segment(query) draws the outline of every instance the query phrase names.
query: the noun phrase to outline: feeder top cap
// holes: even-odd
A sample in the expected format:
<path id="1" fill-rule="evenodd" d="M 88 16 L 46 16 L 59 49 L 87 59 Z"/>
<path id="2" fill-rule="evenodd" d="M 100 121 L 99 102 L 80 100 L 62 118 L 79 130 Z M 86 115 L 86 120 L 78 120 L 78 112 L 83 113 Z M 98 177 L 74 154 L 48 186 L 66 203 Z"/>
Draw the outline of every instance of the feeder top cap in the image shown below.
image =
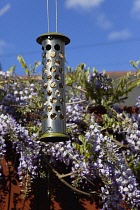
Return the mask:
<path id="1" fill-rule="evenodd" d="M 64 35 L 56 32 L 51 32 L 43 34 L 36 39 L 36 40 L 38 44 L 42 44 L 42 41 L 46 39 L 51 39 L 49 40 L 56 38 L 63 40 L 65 42 L 65 46 L 66 45 L 70 43 L 70 39 Z"/>

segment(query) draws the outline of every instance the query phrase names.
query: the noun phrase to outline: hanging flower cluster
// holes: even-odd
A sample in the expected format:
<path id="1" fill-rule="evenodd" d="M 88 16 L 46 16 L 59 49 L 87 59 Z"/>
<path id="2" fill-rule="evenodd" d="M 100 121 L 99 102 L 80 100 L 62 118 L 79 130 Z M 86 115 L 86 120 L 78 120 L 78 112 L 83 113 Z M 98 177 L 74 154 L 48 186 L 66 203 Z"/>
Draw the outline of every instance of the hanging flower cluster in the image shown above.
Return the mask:
<path id="1" fill-rule="evenodd" d="M 47 156 L 48 160 L 55 169 L 59 169 L 59 164 L 65 164 L 71 181 L 71 185 L 76 188 L 87 192 L 92 196 L 96 195 L 99 196 L 103 210 L 110 209 L 124 209 L 121 206 L 123 200 L 128 208 L 136 210 L 140 208 L 140 143 L 139 112 L 132 116 L 127 115 L 127 113 L 120 113 L 112 108 L 112 103 L 110 109 L 104 100 L 109 99 L 113 99 L 115 103 L 118 96 L 118 92 L 111 96 L 113 90 L 115 91 L 112 80 L 106 76 L 104 72 L 99 74 L 97 71 L 91 74 L 78 66 L 78 76 L 81 71 L 82 76 L 76 77 L 67 93 L 68 103 L 66 109 L 67 127 L 67 131 L 69 135 L 69 142 L 49 143 L 44 144 L 39 141 L 41 126 L 41 100 L 42 94 L 41 89 L 41 85 L 39 81 L 30 77 L 21 78 L 13 74 L 5 73 L 1 71 L 0 76 L 2 83 L 0 83 L 0 159 L 7 155 L 7 148 L 8 142 L 11 142 L 12 150 L 19 155 L 19 162 L 16 170 L 22 184 L 23 179 L 30 176 L 32 182 L 36 176 L 41 176 L 43 170 L 42 161 L 43 155 Z M 88 105 L 92 103 L 94 98 L 94 104 L 105 106 L 106 112 L 105 119 L 102 115 L 102 120 L 99 123 L 93 112 L 88 113 Z M 99 190 L 95 191 L 96 180 L 100 180 Z M 83 73 L 85 74 L 86 82 L 83 82 Z M 123 82 L 120 82 L 120 86 L 123 88 Z M 105 93 L 107 97 L 100 98 Z M 2 170 L 0 167 L 0 176 L 2 176 Z M 118 91 L 120 87 L 115 84 Z M 79 78 L 82 78 L 81 85 Z M 137 100 L 136 107 L 139 107 Z M 116 136 L 120 136 L 119 140 Z"/>

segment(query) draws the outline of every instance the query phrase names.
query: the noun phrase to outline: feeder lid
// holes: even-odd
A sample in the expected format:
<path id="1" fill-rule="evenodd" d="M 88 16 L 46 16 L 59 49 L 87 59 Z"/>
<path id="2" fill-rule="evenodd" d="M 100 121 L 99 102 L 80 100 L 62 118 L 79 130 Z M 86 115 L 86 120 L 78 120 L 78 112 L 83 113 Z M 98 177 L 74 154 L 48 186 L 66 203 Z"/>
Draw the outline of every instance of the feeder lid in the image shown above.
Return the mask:
<path id="1" fill-rule="evenodd" d="M 66 45 L 70 43 L 70 39 L 64 35 L 56 32 L 51 32 L 43 34 L 36 39 L 36 40 L 38 44 L 42 44 L 42 41 L 46 39 L 58 38 L 59 39 L 63 40 L 65 42 L 65 46 Z"/>

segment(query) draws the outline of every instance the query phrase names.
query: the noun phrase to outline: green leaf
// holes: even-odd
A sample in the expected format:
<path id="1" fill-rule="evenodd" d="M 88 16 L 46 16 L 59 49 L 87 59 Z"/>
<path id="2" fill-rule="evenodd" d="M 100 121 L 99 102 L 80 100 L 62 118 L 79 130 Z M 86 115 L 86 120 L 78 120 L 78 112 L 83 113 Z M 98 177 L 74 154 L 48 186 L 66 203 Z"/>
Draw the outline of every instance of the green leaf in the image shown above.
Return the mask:
<path id="1" fill-rule="evenodd" d="M 84 152 L 84 150 L 82 146 L 80 146 L 80 153 L 83 154 Z"/>
<path id="2" fill-rule="evenodd" d="M 24 67 L 26 70 L 27 66 L 22 56 L 20 55 L 18 55 L 17 59 L 20 63 L 23 69 Z"/>
<path id="3" fill-rule="evenodd" d="M 25 72 L 29 77 L 30 73 L 28 68 L 27 67 L 25 70 Z"/>
<path id="4" fill-rule="evenodd" d="M 85 147 L 86 143 L 86 139 L 83 135 L 79 135 L 79 139 L 83 144 Z"/>
<path id="5" fill-rule="evenodd" d="M 40 65 L 41 65 L 41 62 L 36 62 L 35 60 L 34 64 L 34 68 L 33 66 L 32 72 L 35 73 L 36 68 Z"/>
<path id="6" fill-rule="evenodd" d="M 130 64 L 136 69 L 138 69 L 138 67 L 140 63 L 140 61 L 134 62 L 136 61 L 130 61 Z"/>
<path id="7" fill-rule="evenodd" d="M 14 65 L 8 69 L 9 75 L 12 76 L 13 74 L 14 72 L 15 74 L 15 65 Z"/>

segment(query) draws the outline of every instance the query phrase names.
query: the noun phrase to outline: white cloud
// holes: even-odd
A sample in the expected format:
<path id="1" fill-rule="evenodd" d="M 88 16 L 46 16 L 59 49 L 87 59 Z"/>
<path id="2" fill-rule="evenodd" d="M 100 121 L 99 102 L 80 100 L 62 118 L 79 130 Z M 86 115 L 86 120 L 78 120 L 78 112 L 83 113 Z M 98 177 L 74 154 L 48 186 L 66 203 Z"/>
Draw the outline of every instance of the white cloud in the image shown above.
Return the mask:
<path id="1" fill-rule="evenodd" d="M 124 29 L 120 31 L 115 31 L 111 32 L 108 36 L 109 40 L 125 40 L 132 37 L 132 36 L 131 32 L 127 29 Z"/>
<path id="2" fill-rule="evenodd" d="M 0 40 L 0 55 L 2 55 L 3 54 L 6 47 L 7 47 L 7 43 L 3 40 Z"/>
<path id="3" fill-rule="evenodd" d="M 69 8 L 75 8 L 80 7 L 84 9 L 88 9 L 92 7 L 97 7 L 98 6 L 103 2 L 105 1 L 103 0 L 66 0 L 66 6 Z"/>
<path id="4" fill-rule="evenodd" d="M 140 19 L 140 0 L 133 0 L 132 12 L 133 16 L 139 17 Z"/>
<path id="5" fill-rule="evenodd" d="M 140 12 L 140 1 L 138 0 L 134 0 L 132 10 L 134 12 Z"/>
<path id="6" fill-rule="evenodd" d="M 5 6 L 0 9 L 0 16 L 3 16 L 11 7 L 11 5 L 10 4 L 6 4 Z"/>
<path id="7" fill-rule="evenodd" d="M 98 26 L 103 29 L 110 29 L 112 26 L 113 25 L 111 21 L 107 18 L 105 14 L 101 13 L 103 14 L 99 14 L 96 18 Z"/>

